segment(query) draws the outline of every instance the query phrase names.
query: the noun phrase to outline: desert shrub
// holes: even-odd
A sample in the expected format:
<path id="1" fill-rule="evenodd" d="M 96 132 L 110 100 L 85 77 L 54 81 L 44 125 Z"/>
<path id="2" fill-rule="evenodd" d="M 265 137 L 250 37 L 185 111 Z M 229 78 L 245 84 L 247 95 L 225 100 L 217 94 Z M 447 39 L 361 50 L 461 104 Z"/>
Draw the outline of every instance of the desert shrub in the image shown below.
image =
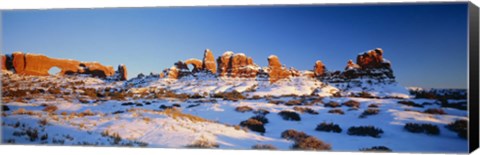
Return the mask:
<path id="1" fill-rule="evenodd" d="M 96 89 L 90 88 L 86 88 L 88 89 L 84 89 L 84 95 L 89 96 L 91 98 L 97 98 L 97 93 Z"/>
<path id="2" fill-rule="evenodd" d="M 120 114 L 125 112 L 126 111 L 117 110 L 119 111 L 112 112 L 112 114 Z"/>
<path id="3" fill-rule="evenodd" d="M 437 115 L 445 115 L 446 113 L 443 109 L 437 108 L 430 108 L 428 109 L 427 109 L 423 112 L 425 113 Z"/>
<path id="4" fill-rule="evenodd" d="M 342 106 L 337 102 L 333 101 L 332 101 L 329 102 L 324 104 L 324 107 L 329 107 L 334 108 Z"/>
<path id="5" fill-rule="evenodd" d="M 253 108 L 252 108 L 248 106 L 239 106 L 235 108 L 235 111 L 244 113 L 245 112 L 253 111 Z"/>
<path id="6" fill-rule="evenodd" d="M 49 88 L 48 91 L 50 94 L 61 94 L 61 89 L 56 87 L 51 87 L 53 88 Z"/>
<path id="7" fill-rule="evenodd" d="M 285 120 L 300 121 L 301 119 L 299 114 L 295 112 L 289 111 L 282 111 L 278 114 Z"/>
<path id="8" fill-rule="evenodd" d="M 208 141 L 209 140 L 205 140 L 201 139 L 203 140 L 198 140 L 196 141 L 192 144 L 186 146 L 186 147 L 191 148 L 217 148 L 220 146 L 217 143 Z"/>
<path id="9" fill-rule="evenodd" d="M 285 103 L 285 101 L 279 100 L 269 100 L 268 103 L 277 105 Z"/>
<path id="10" fill-rule="evenodd" d="M 407 123 L 406 125 L 405 123 L 404 129 L 410 132 L 415 133 L 424 133 L 432 135 L 438 135 L 440 134 L 440 130 L 439 129 L 436 125 L 430 124 L 425 124 L 411 123 Z"/>
<path id="11" fill-rule="evenodd" d="M 176 103 L 171 105 L 174 107 L 176 107 L 180 108 L 181 106 L 182 105 Z"/>
<path id="12" fill-rule="evenodd" d="M 424 128 L 425 132 L 426 133 L 432 135 L 438 135 L 440 134 L 440 130 L 439 130 L 438 126 L 431 124 L 423 124 L 422 127 Z"/>
<path id="13" fill-rule="evenodd" d="M 43 111 L 50 113 L 54 112 L 59 109 L 58 108 L 58 107 L 54 105 L 50 105 L 46 106 L 43 110 Z"/>
<path id="14" fill-rule="evenodd" d="M 371 115 L 376 115 L 378 114 L 380 110 L 375 108 L 371 108 L 367 109 L 358 117 L 363 118 L 364 118 Z"/>
<path id="15" fill-rule="evenodd" d="M 2 111 L 9 111 L 11 109 L 6 105 L 2 105 Z"/>
<path id="16" fill-rule="evenodd" d="M 249 128 L 250 130 L 258 132 L 263 133 L 265 132 L 264 123 L 262 123 L 262 122 L 255 119 L 250 118 L 250 119 L 241 122 L 240 125 L 241 126 Z"/>
<path id="17" fill-rule="evenodd" d="M 293 149 L 308 150 L 331 150 L 331 145 L 324 142 L 314 137 L 310 136 L 309 137 L 301 139 L 295 142 L 295 143 L 292 147 Z"/>
<path id="18" fill-rule="evenodd" d="M 112 100 L 120 100 L 118 101 L 122 100 L 125 100 L 125 96 L 126 96 L 123 91 L 116 91 L 114 92 L 110 95 L 110 96 Z"/>
<path id="19" fill-rule="evenodd" d="M 39 133 L 37 129 L 36 128 L 34 129 L 28 128 L 25 132 L 28 137 L 30 141 L 36 141 L 34 140 L 38 139 L 38 135 Z"/>
<path id="20" fill-rule="evenodd" d="M 355 97 L 368 98 L 374 98 L 376 97 L 371 94 L 367 92 L 363 91 L 355 95 Z"/>
<path id="21" fill-rule="evenodd" d="M 212 97 L 219 98 L 224 98 L 222 99 L 227 100 L 236 101 L 246 99 L 246 97 L 239 92 L 235 90 L 231 91 L 233 92 L 226 92 L 213 94 L 215 95 Z"/>
<path id="22" fill-rule="evenodd" d="M 412 101 L 398 101 L 399 104 L 410 106 L 415 107 L 419 107 L 423 108 L 424 106 L 420 104 L 418 104 Z"/>
<path id="23" fill-rule="evenodd" d="M 342 104 L 345 105 L 343 106 L 358 108 L 360 107 L 360 102 L 352 100 L 350 100 Z"/>
<path id="24" fill-rule="evenodd" d="M 456 132 L 459 137 L 467 139 L 468 127 L 468 120 L 456 120 L 456 121 L 451 123 L 446 126 L 446 128 L 452 131 Z"/>
<path id="25" fill-rule="evenodd" d="M 332 109 L 327 112 L 330 113 L 344 115 L 344 111 L 341 109 Z"/>
<path id="26" fill-rule="evenodd" d="M 286 130 L 281 133 L 281 137 L 288 140 L 292 140 L 297 141 L 301 139 L 304 139 L 310 136 L 306 134 L 306 133 L 298 131 L 291 129 L 287 130 Z"/>
<path id="27" fill-rule="evenodd" d="M 315 130 L 317 131 L 334 132 L 338 133 L 342 132 L 342 130 L 338 124 L 330 123 L 323 122 L 319 124 L 318 124 Z"/>
<path id="28" fill-rule="evenodd" d="M 190 94 L 189 98 L 193 99 L 197 99 L 205 97 L 203 96 L 198 93 L 195 93 L 191 95 Z"/>
<path id="29" fill-rule="evenodd" d="M 252 113 L 259 115 L 266 115 L 270 113 L 268 110 L 264 109 L 258 109 L 256 110 Z"/>
<path id="30" fill-rule="evenodd" d="M 261 96 L 257 95 L 253 95 L 251 98 L 251 99 L 256 100 L 261 99 Z"/>
<path id="31" fill-rule="evenodd" d="M 413 123 L 407 123 L 406 125 L 405 123 L 404 129 L 410 132 L 415 133 L 420 133 L 424 132 L 424 130 L 421 124 Z"/>
<path id="32" fill-rule="evenodd" d="M 264 124 L 268 123 L 270 121 L 263 115 L 257 115 L 250 118 L 253 119 L 254 119 L 259 121 L 263 123 Z"/>
<path id="33" fill-rule="evenodd" d="M 310 108 L 306 107 L 299 107 L 297 106 L 293 108 L 293 110 L 303 113 L 314 114 L 312 115 L 317 115 L 320 114 L 316 111 Z"/>
<path id="34" fill-rule="evenodd" d="M 288 106 L 301 105 L 302 103 L 302 101 L 300 100 L 290 100 L 284 104 Z"/>
<path id="35" fill-rule="evenodd" d="M 347 134 L 349 135 L 366 136 L 370 136 L 376 138 L 380 138 L 380 135 L 383 134 L 383 130 L 378 128 L 376 128 L 373 126 L 360 126 L 356 127 L 354 126 L 349 128 Z"/>
<path id="36" fill-rule="evenodd" d="M 89 109 L 86 110 L 82 112 L 77 114 L 78 117 L 91 116 L 96 115 Z"/>
<path id="37" fill-rule="evenodd" d="M 370 108 L 378 108 L 379 107 L 378 104 L 372 103 L 374 104 L 371 104 L 367 107 Z"/>
<path id="38" fill-rule="evenodd" d="M 38 124 L 41 126 L 46 126 L 48 123 L 47 119 L 42 119 L 40 120 L 39 120 Z"/>
<path id="39" fill-rule="evenodd" d="M 127 103 L 123 103 L 120 105 L 125 106 L 130 106 L 135 104 L 132 102 L 125 102 Z"/>
<path id="40" fill-rule="evenodd" d="M 263 150 L 274 150 L 278 149 L 274 146 L 269 144 L 257 144 L 251 147 L 252 149 Z"/>
<path id="41" fill-rule="evenodd" d="M 48 134 L 45 134 L 41 136 L 40 139 L 42 141 L 49 139 L 48 138 Z"/>
<path id="42" fill-rule="evenodd" d="M 389 148 L 385 146 L 374 146 L 370 148 L 362 148 L 358 150 L 360 151 L 364 151 L 368 152 L 372 151 L 373 152 L 391 152 L 393 151 Z"/>

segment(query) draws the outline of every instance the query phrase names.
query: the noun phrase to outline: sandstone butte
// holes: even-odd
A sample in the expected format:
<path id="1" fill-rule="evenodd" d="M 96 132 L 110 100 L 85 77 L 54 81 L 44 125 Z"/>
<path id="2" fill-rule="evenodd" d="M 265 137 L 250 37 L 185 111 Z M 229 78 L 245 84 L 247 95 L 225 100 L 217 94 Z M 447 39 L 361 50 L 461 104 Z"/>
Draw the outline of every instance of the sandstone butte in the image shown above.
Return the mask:
<path id="1" fill-rule="evenodd" d="M 105 78 L 114 76 L 116 72 L 112 66 L 105 66 L 97 62 L 83 62 L 75 60 L 67 59 L 51 58 L 43 55 L 37 54 L 25 53 L 19 52 L 15 52 L 10 55 L 2 55 L 2 70 L 10 70 L 17 74 L 24 75 L 28 75 L 45 76 L 50 75 L 49 70 L 54 67 L 56 67 L 60 69 L 59 75 L 86 74 L 93 75 L 91 76 L 95 77 Z M 119 75 L 118 80 L 127 80 L 127 70 L 125 65 L 120 65 L 118 68 Z"/>

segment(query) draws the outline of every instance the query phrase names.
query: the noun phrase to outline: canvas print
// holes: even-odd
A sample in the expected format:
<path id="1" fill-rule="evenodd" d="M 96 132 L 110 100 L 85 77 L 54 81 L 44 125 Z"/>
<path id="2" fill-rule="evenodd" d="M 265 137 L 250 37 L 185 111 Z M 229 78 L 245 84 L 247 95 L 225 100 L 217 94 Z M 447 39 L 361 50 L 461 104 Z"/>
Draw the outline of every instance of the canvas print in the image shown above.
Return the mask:
<path id="1" fill-rule="evenodd" d="M 2 32 L 1 144 L 26 145 L 108 146 L 125 147 L 238 149 L 338 151 L 416 152 L 427 153 L 464 153 L 468 152 L 467 73 L 467 3 L 437 3 L 416 4 L 295 5 L 274 6 L 221 6 L 87 9 L 1 10 Z"/>

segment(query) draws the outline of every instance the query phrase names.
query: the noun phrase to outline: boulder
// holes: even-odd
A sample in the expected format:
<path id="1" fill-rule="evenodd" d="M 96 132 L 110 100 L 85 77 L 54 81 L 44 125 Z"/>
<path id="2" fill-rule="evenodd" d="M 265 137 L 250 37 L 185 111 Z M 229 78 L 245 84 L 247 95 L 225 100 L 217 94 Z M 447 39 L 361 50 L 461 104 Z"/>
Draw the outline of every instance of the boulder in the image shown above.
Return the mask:
<path id="1" fill-rule="evenodd" d="M 210 49 L 206 49 L 204 53 L 204 56 L 202 64 L 202 68 L 210 72 L 211 73 L 216 74 L 217 72 L 217 64 L 216 64 L 214 56 Z"/>

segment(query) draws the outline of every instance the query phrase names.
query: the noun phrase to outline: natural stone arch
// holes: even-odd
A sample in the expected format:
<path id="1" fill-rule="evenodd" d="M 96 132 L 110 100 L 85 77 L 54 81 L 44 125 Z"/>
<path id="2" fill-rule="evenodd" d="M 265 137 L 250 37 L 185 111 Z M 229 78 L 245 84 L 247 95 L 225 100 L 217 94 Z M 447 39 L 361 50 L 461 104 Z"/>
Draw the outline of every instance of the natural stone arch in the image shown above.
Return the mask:
<path id="1" fill-rule="evenodd" d="M 203 66 L 203 62 L 201 60 L 197 59 L 189 59 L 185 61 L 185 63 L 187 66 L 191 66 L 189 65 L 193 66 L 193 69 L 190 70 L 193 72 L 197 72 L 202 70 L 203 69 L 202 64 Z"/>

